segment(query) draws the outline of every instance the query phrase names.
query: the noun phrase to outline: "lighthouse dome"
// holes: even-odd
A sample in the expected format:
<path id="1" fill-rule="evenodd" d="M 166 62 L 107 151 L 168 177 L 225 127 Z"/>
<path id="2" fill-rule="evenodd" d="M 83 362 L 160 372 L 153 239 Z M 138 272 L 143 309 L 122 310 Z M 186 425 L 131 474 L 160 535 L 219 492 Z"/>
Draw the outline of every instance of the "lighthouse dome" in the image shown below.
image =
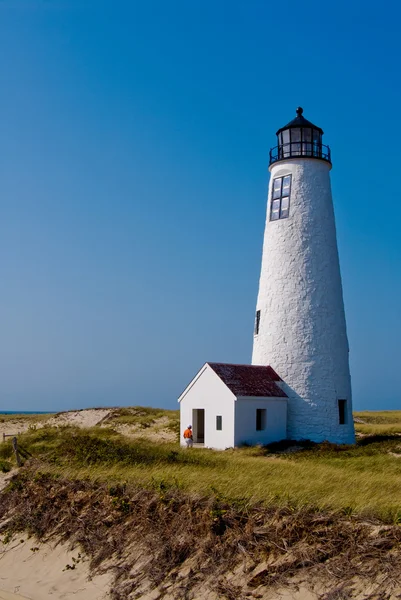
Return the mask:
<path id="1" fill-rule="evenodd" d="M 331 163 L 331 155 L 330 148 L 322 143 L 323 130 L 308 120 L 303 115 L 303 108 L 299 106 L 296 110 L 297 116 L 285 126 L 281 128 L 276 132 L 277 138 L 277 146 L 270 150 L 270 165 L 278 161 L 301 157 L 314 158 L 327 161 Z"/>

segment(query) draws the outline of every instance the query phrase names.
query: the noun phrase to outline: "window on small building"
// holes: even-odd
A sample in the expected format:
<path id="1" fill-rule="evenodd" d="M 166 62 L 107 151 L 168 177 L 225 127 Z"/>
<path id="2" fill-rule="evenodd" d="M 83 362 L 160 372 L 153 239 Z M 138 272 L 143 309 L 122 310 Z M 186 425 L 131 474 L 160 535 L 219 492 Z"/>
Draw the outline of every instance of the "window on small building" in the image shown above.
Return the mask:
<path id="1" fill-rule="evenodd" d="M 341 425 L 346 424 L 346 400 L 344 399 L 339 399 L 338 402 L 339 420 L 339 424 Z"/>
<path id="2" fill-rule="evenodd" d="M 256 313 L 255 328 L 255 334 L 256 336 L 259 332 L 260 322 L 260 311 L 259 309 Z"/>
<path id="3" fill-rule="evenodd" d="M 259 431 L 265 430 L 266 426 L 266 409 L 256 409 L 256 430 Z"/>
<path id="4" fill-rule="evenodd" d="M 221 431 L 222 429 L 222 416 L 216 416 L 216 430 Z"/>
<path id="5" fill-rule="evenodd" d="M 291 188 L 291 175 L 286 176 L 273 179 L 271 204 L 270 221 L 278 220 L 289 216 L 289 208 Z"/>

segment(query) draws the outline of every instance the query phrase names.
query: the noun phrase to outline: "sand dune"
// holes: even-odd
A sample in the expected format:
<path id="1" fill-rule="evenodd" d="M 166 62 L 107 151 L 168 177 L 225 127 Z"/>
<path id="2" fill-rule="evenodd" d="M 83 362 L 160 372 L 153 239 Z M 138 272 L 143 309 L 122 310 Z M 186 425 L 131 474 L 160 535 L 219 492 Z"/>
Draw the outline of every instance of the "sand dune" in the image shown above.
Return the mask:
<path id="1" fill-rule="evenodd" d="M 99 423 L 110 414 L 112 409 L 85 409 L 83 410 L 62 412 L 39 421 L 35 422 L 28 418 L 24 419 L 23 415 L 13 418 L 8 418 L 2 422 L 0 421 L 0 443 L 3 438 L 3 433 L 7 435 L 17 435 L 25 432 L 31 427 L 40 428 L 46 425 L 54 426 L 73 425 L 81 427 L 93 427 Z"/>
<path id="2" fill-rule="evenodd" d="M 84 428 L 89 427 L 94 427 L 110 414 L 111 409 L 87 409 L 83 410 L 63 412 L 51 417 L 45 424 L 52 426 L 73 425 Z"/>
<path id="3" fill-rule="evenodd" d="M 110 587 L 111 575 L 100 575 L 90 578 L 88 561 L 79 550 L 70 551 L 63 545 L 40 544 L 33 539 L 29 539 L 24 535 L 19 535 L 5 545 L 0 536 L 0 600 L 42 600 L 48 597 L 57 600 L 74 597 L 75 600 L 106 600 L 109 596 L 108 591 Z M 0 473 L 0 491 L 5 487 L 15 471 L 5 474 Z"/>
<path id="4" fill-rule="evenodd" d="M 79 550 L 71 551 L 62 545 L 40 544 L 32 539 L 28 539 L 24 536 L 18 536 L 11 542 L 0 547 L 0 600 L 43 600 L 49 597 L 60 600 L 72 597 L 76 600 L 108 600 L 111 580 L 110 575 L 97 575 L 92 578 L 89 577 L 89 564 L 87 559 L 80 554 Z"/>
<path id="5" fill-rule="evenodd" d="M 154 442 L 164 441 L 165 442 L 176 442 L 176 434 L 168 427 L 169 421 L 168 417 L 164 416 L 154 419 L 153 425 L 144 428 L 138 423 L 133 422 L 129 424 L 113 422 L 107 421 L 108 417 L 112 416 L 117 408 L 94 408 L 92 409 L 86 409 L 62 412 L 48 417 L 42 417 L 37 421 L 22 415 L 2 420 L 0 414 L 0 444 L 3 439 L 3 433 L 9 436 L 17 435 L 26 432 L 31 427 L 39 429 L 45 426 L 59 427 L 68 426 L 75 426 L 83 428 L 89 428 L 99 425 L 102 427 L 111 427 L 123 435 L 133 438 L 144 437 Z"/>

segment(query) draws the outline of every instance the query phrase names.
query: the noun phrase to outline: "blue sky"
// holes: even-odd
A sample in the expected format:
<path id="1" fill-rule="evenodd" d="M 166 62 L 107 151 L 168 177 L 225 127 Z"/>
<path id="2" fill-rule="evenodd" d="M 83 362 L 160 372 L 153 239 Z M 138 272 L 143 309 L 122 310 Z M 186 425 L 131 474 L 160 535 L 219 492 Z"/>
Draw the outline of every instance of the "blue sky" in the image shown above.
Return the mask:
<path id="1" fill-rule="evenodd" d="M 305 116 L 323 128 L 333 156 L 332 180 L 350 347 L 355 409 L 401 409 L 401 300 L 400 175 L 401 149 L 400 6 L 397 2 L 344 2 L 186 1 L 1 0 L 0 5 L 0 174 L 1 178 L 0 259 L 0 410 L 55 410 L 91 406 L 133 404 L 175 407 L 178 395 L 205 360 L 246 363 L 250 358 L 266 204 L 269 148 L 275 144 L 274 131 L 294 117 L 296 105 L 304 106 Z"/>

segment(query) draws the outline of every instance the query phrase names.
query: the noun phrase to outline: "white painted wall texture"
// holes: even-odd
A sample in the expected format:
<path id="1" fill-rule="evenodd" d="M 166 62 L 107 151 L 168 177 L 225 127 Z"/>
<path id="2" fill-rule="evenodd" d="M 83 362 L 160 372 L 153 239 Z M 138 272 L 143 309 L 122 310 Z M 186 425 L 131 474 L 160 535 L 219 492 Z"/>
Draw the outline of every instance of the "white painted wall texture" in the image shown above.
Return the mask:
<path id="1" fill-rule="evenodd" d="M 206 364 L 197 376 L 180 397 L 180 441 L 181 445 L 185 445 L 183 438 L 183 433 L 187 426 L 192 423 L 193 409 L 205 409 L 205 431 L 204 446 L 217 449 L 223 449 L 234 446 L 234 410 L 235 396 L 220 379 L 214 371 Z M 216 416 L 222 416 L 222 431 L 216 431 Z"/>
<path id="2" fill-rule="evenodd" d="M 327 440 L 338 443 L 353 443 L 355 439 L 352 415 L 351 388 L 348 354 L 348 346 L 329 171 L 331 165 L 325 161 L 301 157 L 276 163 L 270 169 L 271 173 L 257 310 L 261 310 L 259 334 L 254 336 L 252 364 L 271 365 L 285 382 L 283 388 L 288 396 L 287 438 L 294 439 Z M 292 182 L 289 218 L 270 222 L 270 201 L 273 178 L 292 174 Z M 339 425 L 338 399 L 347 399 L 346 425 Z"/>

